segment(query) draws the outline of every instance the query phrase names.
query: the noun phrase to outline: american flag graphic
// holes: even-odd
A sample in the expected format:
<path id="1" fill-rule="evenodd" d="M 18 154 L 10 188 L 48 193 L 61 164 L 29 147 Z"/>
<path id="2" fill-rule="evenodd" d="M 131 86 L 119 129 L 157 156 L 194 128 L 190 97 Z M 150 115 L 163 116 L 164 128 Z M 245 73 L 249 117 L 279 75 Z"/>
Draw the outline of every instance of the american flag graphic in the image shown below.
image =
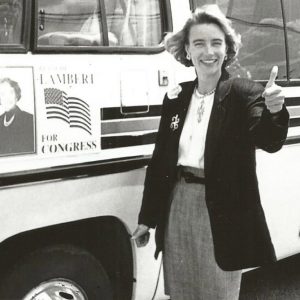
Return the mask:
<path id="1" fill-rule="evenodd" d="M 84 100 L 74 97 L 70 97 L 63 91 L 59 89 L 55 88 L 44 88 L 44 94 L 46 107 L 46 111 L 47 119 L 59 119 L 69 124 L 70 127 L 76 127 L 86 131 L 91 135 L 91 125 L 90 108 L 88 104 Z"/>

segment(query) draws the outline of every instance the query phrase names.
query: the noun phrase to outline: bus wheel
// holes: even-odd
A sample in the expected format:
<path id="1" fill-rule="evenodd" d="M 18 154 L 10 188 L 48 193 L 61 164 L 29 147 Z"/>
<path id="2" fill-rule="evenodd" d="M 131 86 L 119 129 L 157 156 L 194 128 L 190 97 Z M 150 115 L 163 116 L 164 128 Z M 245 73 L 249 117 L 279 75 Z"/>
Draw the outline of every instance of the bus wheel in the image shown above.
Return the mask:
<path id="1" fill-rule="evenodd" d="M 108 276 L 98 260 L 90 253 L 82 249 L 73 246 L 65 245 L 59 245 L 40 249 L 30 254 L 22 261 L 14 266 L 1 282 L 0 293 L 0 299 L 21 299 L 25 300 L 34 299 L 60 299 L 81 300 L 92 299 L 112 300 L 112 292 Z"/>

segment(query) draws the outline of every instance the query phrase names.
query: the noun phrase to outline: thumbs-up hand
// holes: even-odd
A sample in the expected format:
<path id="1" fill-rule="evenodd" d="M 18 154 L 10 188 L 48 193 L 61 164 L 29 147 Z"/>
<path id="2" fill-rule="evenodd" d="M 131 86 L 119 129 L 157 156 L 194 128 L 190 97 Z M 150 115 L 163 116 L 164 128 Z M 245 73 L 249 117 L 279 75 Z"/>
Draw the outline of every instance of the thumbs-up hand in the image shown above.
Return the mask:
<path id="1" fill-rule="evenodd" d="M 274 66 L 271 71 L 269 80 L 262 95 L 265 99 L 265 104 L 268 110 L 272 113 L 275 113 L 280 112 L 284 103 L 284 98 L 282 90 L 282 88 L 274 83 L 278 73 L 278 67 Z"/>

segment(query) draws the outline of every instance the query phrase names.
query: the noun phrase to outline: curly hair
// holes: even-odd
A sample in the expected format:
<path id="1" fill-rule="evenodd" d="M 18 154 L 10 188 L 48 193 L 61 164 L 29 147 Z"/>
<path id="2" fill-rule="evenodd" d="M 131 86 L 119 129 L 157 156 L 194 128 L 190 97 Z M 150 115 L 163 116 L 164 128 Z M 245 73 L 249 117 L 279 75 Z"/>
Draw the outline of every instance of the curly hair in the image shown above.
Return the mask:
<path id="1" fill-rule="evenodd" d="M 14 90 L 17 101 L 21 98 L 21 89 L 18 83 L 18 82 L 15 81 L 7 77 L 3 78 L 0 79 L 0 84 L 4 83 L 8 83 Z"/>
<path id="2" fill-rule="evenodd" d="M 186 59 L 186 51 L 185 46 L 189 44 L 189 36 L 191 27 L 195 25 L 202 24 L 215 24 L 224 32 L 225 36 L 225 40 L 227 48 L 227 59 L 223 62 L 223 67 L 227 67 L 236 57 L 241 46 L 241 40 L 240 35 L 236 33 L 231 24 L 231 21 L 227 19 L 225 15 L 221 11 L 217 5 L 214 4 L 210 5 L 205 5 L 195 10 L 180 31 L 176 33 L 165 36 L 165 49 L 174 56 L 177 61 L 188 67 L 193 65 L 191 60 Z"/>

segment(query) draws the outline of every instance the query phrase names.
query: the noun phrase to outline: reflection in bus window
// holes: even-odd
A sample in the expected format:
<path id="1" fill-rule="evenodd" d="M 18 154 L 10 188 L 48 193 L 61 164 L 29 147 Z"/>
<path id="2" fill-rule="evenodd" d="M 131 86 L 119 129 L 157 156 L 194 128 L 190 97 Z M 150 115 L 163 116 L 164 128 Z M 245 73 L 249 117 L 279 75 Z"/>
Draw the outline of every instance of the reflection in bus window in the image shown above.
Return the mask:
<path id="1" fill-rule="evenodd" d="M 300 58 L 299 60 L 300 54 L 300 0 L 291 0 L 289 1 L 285 1 L 284 3 L 286 22 L 287 22 L 288 38 L 289 54 L 290 64 L 289 75 L 290 79 L 300 79 Z"/>
<path id="2" fill-rule="evenodd" d="M 257 80 L 265 80 L 269 78 L 270 71 L 273 65 L 279 66 L 278 79 L 287 79 L 286 68 L 285 46 L 282 14 L 280 0 L 195 0 L 195 5 L 199 6 L 208 3 L 214 3 L 218 4 L 229 19 L 231 20 L 236 31 L 240 33 L 242 38 L 242 47 L 239 53 L 238 60 L 231 67 L 229 71 L 235 75 L 243 77 L 250 77 Z"/>
<path id="3" fill-rule="evenodd" d="M 286 79 L 286 64 L 285 47 L 283 25 L 282 15 L 280 1 L 268 0 L 261 1 L 255 0 L 244 0 L 242 1 L 234 1 L 231 13 L 226 15 L 233 20 L 232 21 L 237 31 L 241 33 L 243 46 L 240 51 L 239 58 L 240 64 L 250 72 L 252 78 L 260 80 L 267 80 L 273 65 L 279 66 L 278 79 Z"/>
<path id="4" fill-rule="evenodd" d="M 148 1 L 140 0 L 105 0 L 106 13 L 109 32 L 113 32 L 119 41 L 118 46 L 156 46 L 162 41 L 162 22 L 161 18 L 159 0 L 146 0 Z"/>
<path id="5" fill-rule="evenodd" d="M 101 7 L 98 0 L 89 0 L 85 1 L 77 0 L 56 0 L 54 1 L 38 0 L 38 46 L 48 45 L 53 46 L 130 46 L 134 47 L 145 46 L 155 46 L 159 45 L 163 38 L 162 29 L 162 23 L 159 0 L 104 0 Z M 107 34 L 108 40 L 108 44 L 104 44 L 103 36 Z M 107 24 L 105 29 L 102 26 L 106 19 Z M 102 12 L 100 7 L 106 8 Z M 107 29 L 107 33 L 103 31 Z M 103 20 L 100 19 L 104 16 Z"/>
<path id="6" fill-rule="evenodd" d="M 53 1 L 41 0 L 38 3 L 38 14 L 39 18 L 38 29 L 38 45 L 69 46 L 93 46 L 103 44 L 102 40 L 100 16 L 100 10 L 98 4 L 98 0 L 88 0 L 84 1 L 78 0 L 57 0 Z"/>
<path id="7" fill-rule="evenodd" d="M 0 45 L 11 44 L 21 44 L 21 30 L 22 18 L 23 0 L 1 0 L 0 3 Z"/>

